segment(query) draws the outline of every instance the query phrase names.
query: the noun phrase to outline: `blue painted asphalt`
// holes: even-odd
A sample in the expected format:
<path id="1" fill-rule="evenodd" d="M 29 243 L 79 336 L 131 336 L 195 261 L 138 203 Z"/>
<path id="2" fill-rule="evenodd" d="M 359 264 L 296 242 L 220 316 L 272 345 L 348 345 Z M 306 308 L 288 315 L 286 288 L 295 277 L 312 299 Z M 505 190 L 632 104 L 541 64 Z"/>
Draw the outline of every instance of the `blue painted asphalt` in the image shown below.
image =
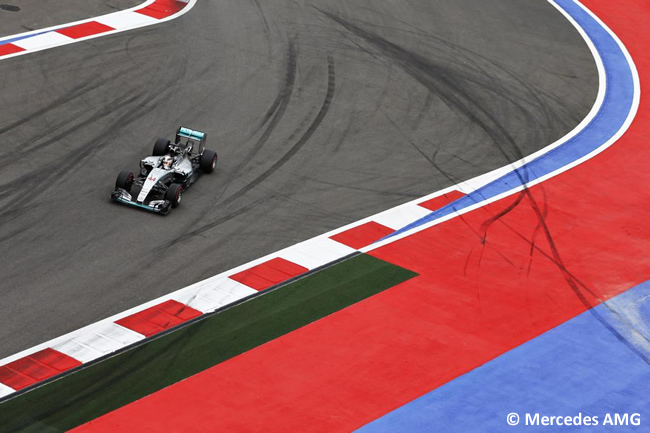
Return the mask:
<path id="1" fill-rule="evenodd" d="M 606 76 L 606 92 L 603 104 L 594 119 L 578 134 L 563 144 L 525 165 L 434 212 L 390 234 L 386 238 L 394 236 L 491 198 L 556 171 L 587 155 L 607 142 L 621 129 L 634 105 L 635 86 L 633 72 L 624 53 L 614 38 L 588 13 L 572 0 L 556 0 L 557 4 L 572 16 L 585 31 L 594 44 L 602 59 Z"/>
<path id="2" fill-rule="evenodd" d="M 47 33 L 54 30 L 49 30 L 45 31 L 39 32 L 32 34 L 13 37 L 9 37 L 5 39 L 0 40 L 0 45 L 2 45 L 12 43 L 18 41 L 36 36 Z"/>
<path id="3" fill-rule="evenodd" d="M 365 426 L 358 431 L 366 433 L 389 432 L 534 432 L 539 431 L 586 432 L 590 431 L 611 432 L 650 432 L 650 349 L 650 283 L 644 283 L 514 349 L 507 353 Z M 541 416 L 582 416 L 597 417 L 598 425 L 562 426 L 525 425 L 527 412 L 532 418 L 537 413 Z M 639 413 L 641 425 L 605 425 L 606 415 Z M 520 422 L 517 426 L 508 426 L 506 418 L 512 412 L 519 414 Z"/>

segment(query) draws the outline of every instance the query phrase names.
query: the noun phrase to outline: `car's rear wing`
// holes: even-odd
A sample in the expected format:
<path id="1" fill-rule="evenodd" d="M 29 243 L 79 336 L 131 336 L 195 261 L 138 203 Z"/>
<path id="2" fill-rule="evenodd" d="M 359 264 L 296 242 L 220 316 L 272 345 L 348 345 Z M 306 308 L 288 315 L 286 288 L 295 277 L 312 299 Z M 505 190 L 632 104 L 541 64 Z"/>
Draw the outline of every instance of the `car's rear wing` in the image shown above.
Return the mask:
<path id="1" fill-rule="evenodd" d="M 180 126 L 176 133 L 176 137 L 175 142 L 179 143 L 182 138 L 188 139 L 198 143 L 198 149 L 198 153 L 202 153 L 205 148 L 205 144 L 207 137 L 207 133 L 201 131 L 195 130 L 182 126 Z M 194 146 L 196 150 L 197 146 Z"/>
<path id="2" fill-rule="evenodd" d="M 181 126 L 177 131 L 176 136 L 178 137 L 182 137 L 190 139 L 197 141 L 205 141 L 207 134 L 201 131 L 195 130 L 185 127 Z"/>

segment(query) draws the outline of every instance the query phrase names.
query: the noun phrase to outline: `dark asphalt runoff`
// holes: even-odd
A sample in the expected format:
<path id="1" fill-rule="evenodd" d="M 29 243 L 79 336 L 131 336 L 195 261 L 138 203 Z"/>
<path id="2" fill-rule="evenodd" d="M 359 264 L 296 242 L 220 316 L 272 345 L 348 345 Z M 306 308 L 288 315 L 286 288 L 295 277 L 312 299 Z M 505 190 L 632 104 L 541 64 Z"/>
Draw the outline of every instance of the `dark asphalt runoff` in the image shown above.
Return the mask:
<path id="1" fill-rule="evenodd" d="M 0 355 L 4 357 L 295 243 L 507 164 L 551 143 L 575 127 L 592 108 L 598 87 L 597 71 L 589 49 L 572 25 L 545 0 L 433 0 L 387 1 L 365 0 L 199 0 L 194 9 L 180 18 L 164 24 L 0 61 L 0 270 Z M 171 138 L 179 124 L 208 132 L 208 147 L 219 153 L 217 173 L 202 178 L 185 194 L 182 205 L 164 217 L 113 204 L 108 199 L 120 169 L 138 170 L 138 161 L 149 154 L 158 135 Z"/>

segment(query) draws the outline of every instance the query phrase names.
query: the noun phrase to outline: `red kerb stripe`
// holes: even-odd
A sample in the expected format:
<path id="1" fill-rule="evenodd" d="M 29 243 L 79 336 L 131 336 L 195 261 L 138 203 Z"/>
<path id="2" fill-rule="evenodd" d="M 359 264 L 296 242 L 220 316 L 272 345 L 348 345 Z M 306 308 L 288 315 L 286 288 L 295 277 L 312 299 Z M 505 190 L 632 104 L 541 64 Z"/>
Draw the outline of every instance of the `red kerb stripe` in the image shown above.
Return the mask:
<path id="1" fill-rule="evenodd" d="M 81 362 L 69 356 L 50 348 L 48 348 L 19 359 L 0 367 L 0 382 L 16 390 L 19 390 L 81 365 Z"/>
<path id="2" fill-rule="evenodd" d="M 376 241 L 392 233 L 392 229 L 375 222 L 371 221 L 361 225 L 329 237 L 332 239 L 348 246 L 352 248 L 359 249 L 371 244 Z"/>
<path id="3" fill-rule="evenodd" d="M 72 38 L 76 39 L 110 31 L 115 30 L 114 28 L 100 23 L 95 21 L 93 21 L 57 30 L 56 32 Z"/>
<path id="4" fill-rule="evenodd" d="M 132 330 L 148 337 L 177 325 L 193 318 L 200 316 L 201 312 L 174 300 L 169 300 L 162 303 L 121 319 L 115 322 L 124 327 Z"/>
<path id="5" fill-rule="evenodd" d="M 0 45 L 0 56 L 3 56 L 16 53 L 18 52 L 25 51 L 25 49 L 10 43 L 6 44 Z"/>
<path id="6" fill-rule="evenodd" d="M 447 193 L 424 202 L 418 204 L 425 208 L 433 211 L 437 210 L 454 201 L 466 195 L 459 191 L 454 190 Z"/>
<path id="7" fill-rule="evenodd" d="M 136 10 L 136 12 L 149 16 L 153 18 L 160 19 L 170 16 L 176 13 L 185 7 L 188 4 L 185 2 L 174 0 L 158 0 L 150 5 L 141 9 Z"/>
<path id="8" fill-rule="evenodd" d="M 280 258 L 275 258 L 268 261 L 236 274 L 228 277 L 257 290 L 263 290 L 301 274 L 306 273 L 308 269 L 287 260 Z"/>

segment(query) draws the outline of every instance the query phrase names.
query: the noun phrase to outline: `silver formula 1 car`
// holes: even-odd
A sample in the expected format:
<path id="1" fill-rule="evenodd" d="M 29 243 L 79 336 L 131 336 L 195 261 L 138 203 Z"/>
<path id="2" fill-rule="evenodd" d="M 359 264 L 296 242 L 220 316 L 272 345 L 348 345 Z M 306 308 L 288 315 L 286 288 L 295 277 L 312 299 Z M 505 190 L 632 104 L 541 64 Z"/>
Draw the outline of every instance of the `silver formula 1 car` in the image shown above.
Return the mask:
<path id="1" fill-rule="evenodd" d="M 182 127 L 177 130 L 174 143 L 166 139 L 159 139 L 154 143 L 153 156 L 145 157 L 140 163 L 140 174 L 136 178 L 131 171 L 122 171 L 118 176 L 111 197 L 113 201 L 133 206 L 166 215 L 171 209 L 176 207 L 180 204 L 184 190 L 188 188 L 204 173 L 213 173 L 217 163 L 217 152 L 205 149 L 207 134 L 203 132 Z"/>

